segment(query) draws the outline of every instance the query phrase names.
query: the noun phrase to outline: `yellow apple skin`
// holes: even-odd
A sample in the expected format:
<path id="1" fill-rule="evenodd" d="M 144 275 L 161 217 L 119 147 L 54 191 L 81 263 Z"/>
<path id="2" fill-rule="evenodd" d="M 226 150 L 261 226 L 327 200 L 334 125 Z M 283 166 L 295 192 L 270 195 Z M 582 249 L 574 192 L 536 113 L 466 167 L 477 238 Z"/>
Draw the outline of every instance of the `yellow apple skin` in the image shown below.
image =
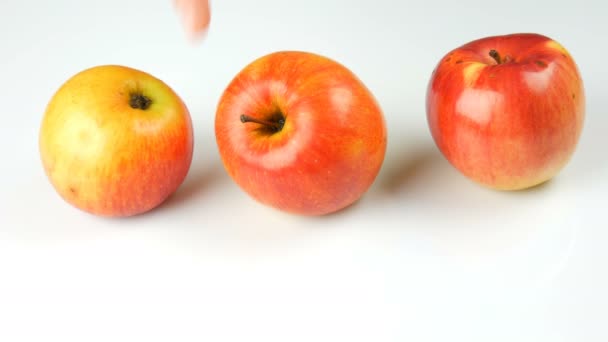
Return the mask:
<path id="1" fill-rule="evenodd" d="M 191 163 L 193 148 L 193 131 L 189 111 L 179 96 L 164 82 L 145 72 L 124 66 L 114 65 L 103 65 L 87 69 L 73 76 L 58 89 L 49 102 L 41 124 L 39 138 L 39 150 L 45 172 L 53 187 L 65 201 L 80 209 L 95 215 L 113 217 L 132 216 L 146 212 L 158 206 L 180 186 L 187 174 Z"/>

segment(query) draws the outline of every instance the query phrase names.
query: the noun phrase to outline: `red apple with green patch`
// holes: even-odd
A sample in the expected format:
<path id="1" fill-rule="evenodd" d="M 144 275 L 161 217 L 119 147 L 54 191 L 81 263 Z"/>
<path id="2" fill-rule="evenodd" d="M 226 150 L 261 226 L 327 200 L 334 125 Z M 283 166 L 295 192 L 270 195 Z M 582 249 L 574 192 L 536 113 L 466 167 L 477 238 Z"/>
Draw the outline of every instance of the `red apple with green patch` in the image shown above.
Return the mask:
<path id="1" fill-rule="evenodd" d="M 226 88 L 219 102 L 215 122 L 216 140 L 225 169 L 238 185 L 252 197 L 262 203 L 287 212 L 304 215 L 323 215 L 343 209 L 359 199 L 373 183 L 381 167 L 386 150 L 387 134 L 382 111 L 371 92 L 354 73 L 340 63 L 326 57 L 311 53 L 298 51 L 280 51 L 258 58 L 239 72 Z"/>
<path id="2" fill-rule="evenodd" d="M 549 37 L 532 33 L 520 33 L 507 35 L 487 37 L 472 41 L 454 49 L 443 57 L 434 70 L 427 89 L 426 108 L 429 127 L 436 145 L 449 162 L 463 174 L 474 181 L 491 188 L 506 190 L 515 190 L 531 187 L 551 179 L 567 164 L 574 152 L 582 131 L 585 113 L 585 97 L 582 79 L 574 59 L 564 47 Z"/>

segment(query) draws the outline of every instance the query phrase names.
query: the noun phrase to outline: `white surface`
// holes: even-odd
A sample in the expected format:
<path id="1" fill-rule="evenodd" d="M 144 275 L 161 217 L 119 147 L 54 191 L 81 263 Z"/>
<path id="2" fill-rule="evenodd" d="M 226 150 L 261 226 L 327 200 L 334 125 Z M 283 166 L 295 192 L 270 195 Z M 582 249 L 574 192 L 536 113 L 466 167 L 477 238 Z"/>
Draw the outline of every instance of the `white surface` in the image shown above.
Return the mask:
<path id="1" fill-rule="evenodd" d="M 605 199 L 608 189 L 606 62 L 607 9 L 601 1 L 393 1 L 213 1 L 212 27 L 202 44 L 189 44 L 169 1 L 56 1 L 34 2 L 11 0 L 0 3 L 0 96 L 2 104 L 0 202 L 0 341 L 575 341 L 608 341 L 608 228 Z M 235 73 L 256 57 L 280 49 L 309 50 L 336 59 L 352 69 L 376 95 L 385 112 L 389 135 L 387 156 L 379 178 L 362 200 L 343 212 L 323 218 L 293 217 L 255 203 L 230 180 L 220 164 L 213 131 L 214 109 L 221 93 Z M 484 36 L 522 31 L 543 33 L 566 45 L 580 66 L 587 92 L 587 117 L 582 139 L 574 158 L 558 177 L 544 186 L 518 193 L 493 192 L 474 185 L 452 169 L 435 148 L 425 123 L 424 96 L 431 70 L 444 53 L 461 44 Z M 170 200 L 155 211 L 132 219 L 102 219 L 78 211 L 61 200 L 44 176 L 37 149 L 39 126 L 47 101 L 62 82 L 85 67 L 113 62 L 148 71 L 170 84 L 183 98 L 191 110 L 196 132 L 195 158 L 188 179 Z"/>

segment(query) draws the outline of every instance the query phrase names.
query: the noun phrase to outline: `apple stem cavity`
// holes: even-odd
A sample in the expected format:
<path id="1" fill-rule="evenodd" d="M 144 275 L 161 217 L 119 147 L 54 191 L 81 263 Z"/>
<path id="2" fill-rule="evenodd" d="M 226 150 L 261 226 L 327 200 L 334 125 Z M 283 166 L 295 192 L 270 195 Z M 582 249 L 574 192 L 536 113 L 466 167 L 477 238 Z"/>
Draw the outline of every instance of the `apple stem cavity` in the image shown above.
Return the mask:
<path id="1" fill-rule="evenodd" d="M 498 51 L 493 49 L 489 51 L 489 55 L 498 65 L 503 64 L 508 62 L 511 61 L 511 57 L 509 55 L 501 56 L 498 52 Z"/>
<path id="2" fill-rule="evenodd" d="M 493 58 L 496 62 L 498 64 L 502 64 L 501 56 L 500 55 L 496 50 L 493 49 L 489 51 L 489 56 Z"/>
<path id="3" fill-rule="evenodd" d="M 285 119 L 282 116 L 276 119 L 266 120 L 255 118 L 244 114 L 240 116 L 240 121 L 243 123 L 249 123 L 247 122 L 256 123 L 262 125 L 266 128 L 271 132 L 274 133 L 281 131 L 285 123 Z"/>
<path id="4" fill-rule="evenodd" d="M 145 110 L 149 108 L 152 102 L 152 100 L 142 94 L 138 93 L 134 93 L 130 95 L 129 105 L 134 109 L 138 109 Z"/>

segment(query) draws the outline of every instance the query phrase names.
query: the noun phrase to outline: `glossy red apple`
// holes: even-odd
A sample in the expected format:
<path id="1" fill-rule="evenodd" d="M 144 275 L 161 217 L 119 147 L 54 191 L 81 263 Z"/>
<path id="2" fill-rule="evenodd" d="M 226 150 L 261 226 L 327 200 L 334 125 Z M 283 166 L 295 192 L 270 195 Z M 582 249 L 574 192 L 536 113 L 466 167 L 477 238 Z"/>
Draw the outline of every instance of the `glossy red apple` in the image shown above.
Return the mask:
<path id="1" fill-rule="evenodd" d="M 349 69 L 335 61 L 317 54 L 295 51 L 283 51 L 269 54 L 254 61 L 237 74 L 225 90 L 218 105 L 215 122 L 216 138 L 220 154 L 226 170 L 238 185 L 256 200 L 284 211 L 305 215 L 322 215 L 337 211 L 355 202 L 368 190 L 380 169 L 385 155 L 387 136 L 384 118 L 380 108 L 370 91 Z"/>
<path id="2" fill-rule="evenodd" d="M 523 33 L 488 37 L 470 42 L 453 50 L 441 59 L 433 73 L 428 86 L 426 103 L 428 124 L 436 145 L 451 164 L 469 178 L 488 187 L 507 190 L 524 189 L 544 182 L 555 176 L 567 163 L 574 152 L 582 130 L 585 112 L 585 99 L 583 83 L 574 59 L 562 45 L 543 35 Z"/>

